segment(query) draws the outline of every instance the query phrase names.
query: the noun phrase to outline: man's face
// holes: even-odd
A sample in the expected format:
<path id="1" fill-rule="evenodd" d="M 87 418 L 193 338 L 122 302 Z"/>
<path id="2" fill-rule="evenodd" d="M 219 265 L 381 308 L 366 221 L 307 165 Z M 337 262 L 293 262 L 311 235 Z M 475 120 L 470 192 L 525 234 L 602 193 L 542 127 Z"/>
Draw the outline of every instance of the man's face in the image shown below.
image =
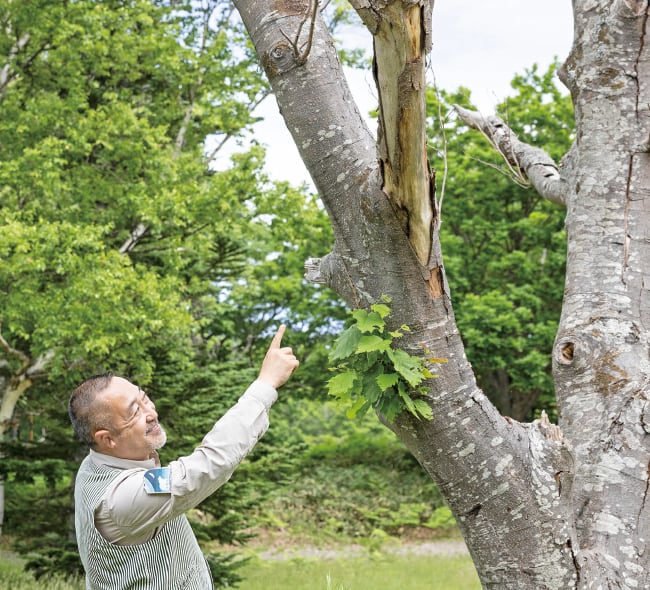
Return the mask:
<path id="1" fill-rule="evenodd" d="M 155 406 L 143 390 L 125 379 L 118 377 L 113 377 L 108 387 L 100 395 L 102 401 L 108 405 L 112 418 L 108 437 L 100 437 L 97 450 L 120 458 L 136 460 L 145 460 L 151 457 L 154 451 L 162 447 L 166 441 L 166 433 L 158 421 L 158 417 Z"/>

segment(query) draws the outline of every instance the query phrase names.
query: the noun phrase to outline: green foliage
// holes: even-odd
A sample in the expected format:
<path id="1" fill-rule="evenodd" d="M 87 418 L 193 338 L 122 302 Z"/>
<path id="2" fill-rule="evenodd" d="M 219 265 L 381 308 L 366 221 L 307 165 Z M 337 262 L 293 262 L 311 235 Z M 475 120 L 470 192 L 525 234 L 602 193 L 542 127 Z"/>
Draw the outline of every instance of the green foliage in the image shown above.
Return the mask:
<path id="1" fill-rule="evenodd" d="M 273 410 L 271 428 L 252 457 L 253 461 L 236 472 L 233 478 L 250 477 L 255 484 L 254 489 L 264 498 L 251 507 L 252 524 L 256 530 L 305 539 L 312 543 L 321 543 L 328 540 L 355 542 L 368 540 L 379 530 L 389 535 L 408 536 L 416 532 L 431 531 L 430 519 L 444 502 L 435 485 L 400 442 L 370 414 L 350 422 L 339 410 L 337 402 L 290 398 L 281 395 Z"/>
<path id="2" fill-rule="evenodd" d="M 47 353 L 49 361 L 17 403 L 0 448 L 0 466 L 7 480 L 6 530 L 39 573 L 79 571 L 80 562 L 61 549 L 71 536 L 71 478 L 82 456 L 73 441 L 65 407 L 71 390 L 83 377 L 110 369 L 153 391 L 161 407 L 161 420 L 170 426 L 169 459 L 189 451 L 255 376 L 253 368 L 263 354 L 264 335 L 289 305 L 297 304 L 288 324 L 304 326 L 303 350 L 317 349 L 330 317 L 332 296 L 302 285 L 302 260 L 309 238 L 317 254 L 331 242 L 323 213 L 312 198 L 286 184 L 272 185 L 262 172 L 264 153 L 258 146 L 233 157 L 228 170 L 212 171 L 206 146 L 240 134 L 255 120 L 251 106 L 269 91 L 253 58 L 250 43 L 227 2 L 209 2 L 209 11 L 196 3 L 141 0 L 118 2 L 30 0 L 1 6 L 0 54 L 10 82 L 0 92 L 0 333 L 17 355 L 0 346 L 0 387 L 4 390 L 23 361 Z M 194 519 L 197 534 L 206 547 L 213 541 L 244 543 L 244 515 L 250 502 L 243 487 L 230 486 L 201 508 L 207 520 Z M 226 572 L 234 563 L 214 557 L 215 567 Z M 295 210 L 310 226 L 300 226 L 291 213 Z"/>
<path id="3" fill-rule="evenodd" d="M 351 312 L 352 320 L 349 326 L 338 336 L 328 358 L 337 374 L 328 381 L 328 392 L 343 403 L 352 405 L 347 413 L 350 418 L 363 414 L 372 407 L 389 421 L 393 421 L 400 412 L 407 410 L 417 418 L 433 419 L 431 408 L 422 397 L 414 397 L 427 393 L 422 381 L 434 376 L 421 357 L 412 356 L 404 351 L 393 347 L 394 340 L 401 337 L 410 328 L 403 326 L 398 330 L 386 331 L 386 318 L 390 315 L 389 298 L 383 298 L 383 303 L 372 304 L 369 311 L 360 308 Z M 440 359 L 429 359 L 430 363 Z"/>
<path id="4" fill-rule="evenodd" d="M 37 465 L 32 473 L 26 476 L 17 469 L 6 482 L 7 509 L 6 530 L 17 536 L 13 547 L 25 558 L 25 567 L 37 578 L 46 577 L 53 573 L 66 576 L 73 576 L 80 573 L 80 564 L 76 542 L 70 539 L 66 526 L 71 517 L 71 491 L 69 470 L 67 478 L 48 481 L 36 474 Z M 29 465 L 27 461 L 14 461 L 12 466 L 5 469 L 14 469 Z M 38 513 L 38 518 L 33 517 Z"/>
<path id="5" fill-rule="evenodd" d="M 480 386 L 503 413 L 519 420 L 531 419 L 543 408 L 552 416 L 555 412 L 551 365 L 551 352 L 562 301 L 567 240 L 564 231 L 564 210 L 540 197 L 533 189 L 523 187 L 513 182 L 502 160 L 484 138 L 451 116 L 451 104 L 456 103 L 471 109 L 469 92 L 461 88 L 455 93 L 429 94 L 431 157 L 441 180 L 442 158 L 446 156 L 448 171 L 442 210 L 441 239 L 457 322 Z M 540 75 L 536 67 L 512 80 L 514 94 L 498 106 L 499 113 L 523 141 L 540 146 L 556 158 L 567 152 L 573 138 L 573 121 L 570 97 L 560 92 L 553 80 L 557 63 Z M 439 107 L 446 136 L 444 141 L 440 130 Z"/>
<path id="6" fill-rule="evenodd" d="M 455 528 L 456 524 L 455 518 L 453 516 L 450 509 L 446 506 L 440 506 L 434 510 L 424 526 L 426 526 L 432 529 L 439 530 L 450 529 Z"/>
<path id="7" fill-rule="evenodd" d="M 24 570 L 21 563 L 5 555 L 0 552 L 0 588 L 4 589 L 19 590 L 35 590 L 39 589 L 48 590 L 83 590 L 85 587 L 85 583 L 80 577 L 68 577 L 59 575 L 53 576 L 46 576 L 36 579 L 32 573 Z"/>
<path id="8" fill-rule="evenodd" d="M 211 574 L 214 585 L 214 588 L 233 588 L 238 586 L 243 579 L 240 570 L 247 562 L 249 558 L 242 558 L 232 554 L 218 553 L 207 554 L 206 558 Z"/>
<path id="9" fill-rule="evenodd" d="M 71 579 L 80 574 L 79 565 L 79 555 L 76 541 L 65 539 L 56 533 L 47 533 L 40 536 L 38 544 L 28 542 L 24 540 L 16 543 L 16 549 L 27 558 L 25 565 L 25 569 L 33 574 L 37 580 L 46 579 L 54 573 Z"/>
<path id="10" fill-rule="evenodd" d="M 149 380 L 154 366 L 152 342 L 180 356 L 190 356 L 190 339 L 215 274 L 213 263 L 228 264 L 214 253 L 215 247 L 229 248 L 237 238 L 227 230 L 250 221 L 245 204 L 246 195 L 259 189 L 260 154 L 237 160 L 231 170 L 216 175 L 205 166 L 204 143 L 207 134 L 235 135 L 253 121 L 247 107 L 267 91 L 247 52 L 235 49 L 244 40 L 239 27 L 215 12 L 210 28 L 203 28 L 198 14 L 162 2 L 101 3 L 85 0 L 73 3 L 29 2 L 5 5 L 0 42 L 11 83 L 1 91 L 0 140 L 2 155 L 0 170 L 0 254 L 4 262 L 0 271 L 0 313 L 2 334 L 11 346 L 33 359 L 46 351 L 55 353 L 48 366 L 48 377 L 73 381 L 109 363 L 117 371 Z M 12 44 L 23 35 L 28 41 L 16 54 Z M 130 235 L 141 226 L 145 233 L 129 245 Z M 16 359 L 9 357 L 8 369 L 16 367 Z"/>

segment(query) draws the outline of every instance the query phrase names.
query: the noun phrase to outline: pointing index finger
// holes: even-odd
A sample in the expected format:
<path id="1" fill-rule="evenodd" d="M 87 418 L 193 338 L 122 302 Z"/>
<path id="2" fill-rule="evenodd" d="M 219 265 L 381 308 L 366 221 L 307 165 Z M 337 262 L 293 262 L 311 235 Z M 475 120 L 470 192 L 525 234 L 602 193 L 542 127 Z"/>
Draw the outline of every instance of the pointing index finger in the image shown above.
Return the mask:
<path id="1" fill-rule="evenodd" d="M 280 348 L 281 341 L 286 329 L 286 327 L 283 323 L 278 329 L 278 330 L 274 336 L 270 345 L 270 348 Z"/>

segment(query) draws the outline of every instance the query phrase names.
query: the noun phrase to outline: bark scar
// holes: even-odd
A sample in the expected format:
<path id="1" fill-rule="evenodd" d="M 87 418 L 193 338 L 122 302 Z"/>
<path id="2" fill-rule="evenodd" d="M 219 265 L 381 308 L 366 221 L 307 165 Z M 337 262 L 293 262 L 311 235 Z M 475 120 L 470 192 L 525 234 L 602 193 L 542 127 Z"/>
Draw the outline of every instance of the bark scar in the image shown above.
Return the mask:
<path id="1" fill-rule="evenodd" d="M 562 493 L 562 483 L 561 476 L 562 476 L 564 472 L 563 471 L 559 471 L 554 474 L 554 479 L 555 479 L 558 490 L 558 497 L 561 497 Z"/>
<path id="2" fill-rule="evenodd" d="M 551 423 L 546 412 L 542 410 L 539 420 L 537 422 L 538 428 L 543 435 L 548 439 L 555 442 L 562 442 L 564 439 L 561 428 L 557 425 Z M 556 474 L 556 482 L 557 480 L 558 473 Z"/>
<path id="3" fill-rule="evenodd" d="M 443 286 L 443 280 L 441 268 L 437 267 L 431 270 L 430 278 L 427 282 L 429 292 L 433 299 L 437 299 L 442 297 L 444 291 Z"/>
<path id="4" fill-rule="evenodd" d="M 634 65 L 636 92 L 636 107 L 635 111 L 638 120 L 639 110 L 640 89 L 638 71 L 639 62 L 643 53 L 645 44 L 645 35 L 646 27 L 648 19 L 648 9 L 646 6 L 642 24 L 641 31 L 642 31 L 640 40 L 639 49 Z"/>
<path id="5" fill-rule="evenodd" d="M 637 516 L 637 529 L 638 529 L 640 522 L 641 517 L 645 509 L 646 502 L 650 488 L 650 463 L 649 461 L 646 471 L 646 479 L 645 488 L 640 509 Z"/>

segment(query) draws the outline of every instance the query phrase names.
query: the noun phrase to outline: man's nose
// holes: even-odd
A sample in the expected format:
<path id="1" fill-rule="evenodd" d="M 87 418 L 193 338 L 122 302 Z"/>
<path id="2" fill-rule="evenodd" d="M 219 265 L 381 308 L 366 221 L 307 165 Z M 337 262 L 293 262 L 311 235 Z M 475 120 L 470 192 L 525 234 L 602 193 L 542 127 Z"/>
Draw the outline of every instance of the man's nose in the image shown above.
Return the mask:
<path id="1" fill-rule="evenodd" d="M 144 404 L 143 407 L 148 419 L 150 419 L 154 420 L 158 418 L 158 414 L 157 414 L 155 405 L 151 400 L 147 400 Z"/>

